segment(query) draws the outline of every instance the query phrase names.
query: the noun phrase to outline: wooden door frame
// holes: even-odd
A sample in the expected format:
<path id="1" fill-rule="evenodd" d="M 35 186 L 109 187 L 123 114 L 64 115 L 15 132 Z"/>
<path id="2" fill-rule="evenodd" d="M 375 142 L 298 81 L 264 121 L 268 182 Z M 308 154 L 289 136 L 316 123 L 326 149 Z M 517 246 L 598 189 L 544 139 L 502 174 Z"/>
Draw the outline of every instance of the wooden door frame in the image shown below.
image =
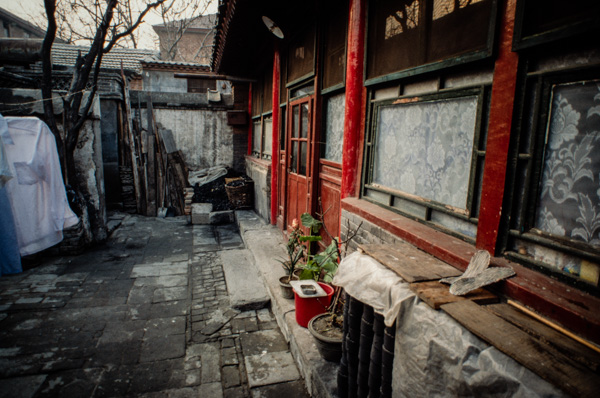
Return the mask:
<path id="1" fill-rule="evenodd" d="M 310 213 L 313 207 L 313 197 L 314 190 L 313 186 L 314 178 L 311 176 L 314 171 L 313 159 L 314 131 L 314 119 L 315 93 L 292 100 L 294 101 L 288 101 L 286 113 L 287 122 L 285 152 L 285 176 L 284 185 L 285 183 L 283 214 L 282 226 L 284 231 L 288 231 L 288 226 L 291 225 L 291 220 L 288 219 L 288 194 L 289 182 L 291 149 L 292 144 L 293 120 L 293 110 L 295 106 L 300 106 L 308 102 L 308 120 L 306 144 L 307 143 L 306 175 L 302 177 L 306 178 L 307 193 L 306 204 Z M 300 117 L 299 121 L 303 120 Z M 300 130 L 297 131 L 300 135 Z"/>

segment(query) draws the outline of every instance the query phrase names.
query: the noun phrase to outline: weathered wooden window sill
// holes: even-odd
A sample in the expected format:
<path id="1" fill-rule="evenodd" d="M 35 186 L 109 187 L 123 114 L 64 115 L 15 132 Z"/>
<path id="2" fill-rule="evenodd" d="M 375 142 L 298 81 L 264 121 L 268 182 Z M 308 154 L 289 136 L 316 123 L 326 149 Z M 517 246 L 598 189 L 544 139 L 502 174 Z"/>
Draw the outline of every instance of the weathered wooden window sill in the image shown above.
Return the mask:
<path id="1" fill-rule="evenodd" d="M 532 371 L 545 380 L 573 396 L 591 397 L 596 395 L 600 385 L 597 373 L 600 368 L 600 352 L 568 337 L 507 303 L 498 303 L 498 297 L 485 289 L 480 288 L 462 297 L 452 295 L 449 291 L 449 286 L 439 283 L 440 278 L 460 275 L 460 271 L 408 244 L 401 243 L 393 246 L 382 244 L 367 244 L 359 245 L 359 250 L 377 260 L 410 284 L 410 289 L 424 302 L 435 310 L 441 309 L 466 329 Z"/>
<path id="2" fill-rule="evenodd" d="M 494 286 L 494 292 L 518 301 L 560 324 L 564 327 L 593 342 L 600 343 L 600 299 L 547 276 L 501 257 L 492 257 L 491 266 L 512 267 L 517 275 Z M 364 200 L 356 198 L 347 198 L 342 201 L 342 209 L 355 214 L 443 261 L 459 269 L 464 271 L 476 250 L 475 246 L 431 228 L 425 225 Z"/>

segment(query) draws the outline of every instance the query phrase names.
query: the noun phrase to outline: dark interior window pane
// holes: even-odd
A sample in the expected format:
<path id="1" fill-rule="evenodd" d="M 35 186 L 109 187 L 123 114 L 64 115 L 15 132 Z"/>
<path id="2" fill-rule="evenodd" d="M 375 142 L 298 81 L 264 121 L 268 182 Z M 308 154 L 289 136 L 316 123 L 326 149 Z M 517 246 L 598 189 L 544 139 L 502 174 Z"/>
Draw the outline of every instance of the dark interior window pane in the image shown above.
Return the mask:
<path id="1" fill-rule="evenodd" d="M 280 103 L 285 103 L 287 100 L 287 87 L 286 89 L 287 81 L 287 63 L 286 58 L 283 54 L 280 58 L 280 99 L 279 97 Z"/>
<path id="2" fill-rule="evenodd" d="M 290 157 L 290 171 L 293 173 L 297 173 L 297 159 L 298 145 L 298 141 L 292 141 L 292 145 Z"/>
<path id="3" fill-rule="evenodd" d="M 299 174 L 302 175 L 306 175 L 307 163 L 307 142 L 305 141 L 301 141 L 300 144 L 300 153 L 299 155 L 300 159 L 300 163 Z"/>
<path id="4" fill-rule="evenodd" d="M 206 93 L 208 89 L 215 90 L 216 88 L 216 79 L 209 79 L 187 78 L 188 92 L 191 93 Z"/>
<path id="5" fill-rule="evenodd" d="M 258 154 L 260 153 L 262 136 L 261 133 L 262 132 L 260 119 L 258 119 L 253 122 L 252 141 L 253 144 L 252 147 L 253 154 Z"/>
<path id="6" fill-rule="evenodd" d="M 370 3 L 367 60 L 367 78 L 373 78 L 447 59 L 463 54 L 486 49 L 488 41 L 488 35 L 493 4 L 492 0 L 404 0 L 398 1 L 385 0 Z"/>
<path id="7" fill-rule="evenodd" d="M 367 76 L 370 78 L 379 76 L 416 66 L 424 61 L 423 45 L 424 33 L 420 21 L 422 5 L 419 0 L 409 0 L 395 1 L 385 0 L 387 1 L 372 2 L 369 21 L 367 63 Z"/>
<path id="8" fill-rule="evenodd" d="M 314 26 L 313 28 L 307 30 L 305 34 L 293 43 L 290 46 L 288 52 L 288 82 L 291 82 L 314 71 L 314 58 L 315 36 Z"/>
<path id="9" fill-rule="evenodd" d="M 263 82 L 259 81 L 252 84 L 252 116 L 257 116 L 261 114 L 262 106 L 262 95 L 263 91 L 262 87 L 262 83 Z"/>
<path id="10" fill-rule="evenodd" d="M 262 112 L 264 113 L 268 112 L 272 110 L 272 86 L 273 88 L 272 79 L 272 70 L 267 67 L 267 71 L 264 76 L 262 88 L 263 92 L 263 101 Z"/>
<path id="11" fill-rule="evenodd" d="M 471 51 L 482 50 L 486 48 L 491 8 L 491 1 L 460 1 L 460 8 L 454 8 L 454 0 L 433 0 L 434 10 L 431 23 L 430 40 L 428 44 L 427 62 L 433 62 L 441 60 Z"/>
<path id="12" fill-rule="evenodd" d="M 307 138 L 308 132 L 308 125 L 309 121 L 308 114 L 308 104 L 305 103 L 301 105 L 301 134 L 301 138 Z"/>
<path id="13" fill-rule="evenodd" d="M 347 11 L 341 12 L 337 11 L 330 14 L 331 18 L 327 20 L 325 28 L 326 32 L 323 71 L 323 88 L 331 87 L 337 84 L 343 83 L 345 65 L 346 31 Z M 346 10 L 345 4 L 337 4 L 344 10 Z"/>
<path id="14" fill-rule="evenodd" d="M 285 151 L 286 135 L 286 107 L 281 107 L 280 110 L 280 150 Z"/>
<path id="15" fill-rule="evenodd" d="M 292 135 L 293 139 L 298 137 L 299 119 L 299 106 L 294 106 L 293 109 L 292 128 Z"/>
<path id="16" fill-rule="evenodd" d="M 597 0 L 573 0 L 566 2 L 563 0 L 529 0 L 523 2 L 523 7 L 524 14 L 522 28 L 522 36 L 531 36 L 543 33 L 575 23 L 595 18 L 597 20 L 600 14 L 600 2 Z"/>

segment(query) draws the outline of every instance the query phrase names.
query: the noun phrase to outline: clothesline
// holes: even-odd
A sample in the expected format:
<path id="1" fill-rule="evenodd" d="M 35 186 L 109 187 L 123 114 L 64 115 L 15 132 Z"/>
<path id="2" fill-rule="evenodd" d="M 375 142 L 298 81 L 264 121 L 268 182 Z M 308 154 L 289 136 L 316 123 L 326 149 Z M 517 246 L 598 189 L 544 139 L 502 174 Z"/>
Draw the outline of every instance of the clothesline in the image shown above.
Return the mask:
<path id="1" fill-rule="evenodd" d="M 15 108 L 1 109 L 4 114 L 19 110 L 25 107 L 25 105 L 32 105 L 45 102 L 45 101 L 54 100 L 59 98 L 63 100 L 63 102 L 66 97 L 75 95 L 81 93 L 89 92 L 89 89 L 85 89 L 70 94 L 64 95 L 56 94 L 58 95 L 51 98 L 49 98 L 31 101 L 19 103 L 18 104 L 12 103 L 0 103 L 0 106 L 19 106 Z"/>

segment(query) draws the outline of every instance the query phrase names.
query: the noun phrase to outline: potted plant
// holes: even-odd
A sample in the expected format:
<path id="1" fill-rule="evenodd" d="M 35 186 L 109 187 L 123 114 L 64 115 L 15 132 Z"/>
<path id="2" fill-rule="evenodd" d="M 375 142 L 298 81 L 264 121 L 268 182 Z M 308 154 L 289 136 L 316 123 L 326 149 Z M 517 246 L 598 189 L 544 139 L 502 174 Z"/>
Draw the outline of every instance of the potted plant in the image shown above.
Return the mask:
<path id="1" fill-rule="evenodd" d="M 304 245 L 300 242 L 300 238 L 302 235 L 297 221 L 295 218 L 292 223 L 292 230 L 289 236 L 286 246 L 288 257 L 286 260 L 279 260 L 287 274 L 279 278 L 279 282 L 283 298 L 294 299 L 294 294 L 292 288 L 289 282 L 294 279 L 298 278 L 295 274 L 295 272 L 298 268 L 300 262 L 304 257 Z"/>
<path id="2" fill-rule="evenodd" d="M 311 254 L 311 244 L 322 240 L 321 235 L 314 235 L 319 232 L 323 226 L 323 223 L 313 217 L 308 212 L 301 215 L 302 226 L 309 228 L 309 235 L 299 237 L 300 242 L 307 242 L 307 260 L 299 279 L 312 279 L 326 283 L 331 283 L 337 270 L 339 253 L 338 248 L 338 243 L 336 238 L 331 239 L 331 244 L 322 251 L 315 254 Z"/>
<path id="3" fill-rule="evenodd" d="M 324 359 L 328 361 L 338 362 L 342 355 L 343 333 L 343 307 L 340 296 L 343 290 L 339 287 L 336 291 L 333 301 L 327 312 L 315 316 L 308 322 L 308 330 L 315 339 L 317 348 Z"/>
<path id="4" fill-rule="evenodd" d="M 332 302 L 326 312 L 315 315 L 308 323 L 308 327 L 309 331 L 316 341 L 316 345 L 322 357 L 328 361 L 338 362 L 342 355 L 343 331 L 343 311 L 344 305 L 343 292 L 342 288 L 336 287 Z M 342 257 L 339 247 L 343 247 L 343 253 L 346 253 L 349 242 L 355 237 L 362 224 L 362 223 L 353 231 L 348 223 L 348 235 L 345 241 L 341 242 L 337 238 L 333 238 L 322 222 L 321 224 L 325 232 L 331 239 L 332 243 L 322 252 L 312 257 L 318 257 L 315 261 L 320 267 L 314 266 L 314 268 L 308 266 L 308 260 L 306 269 L 314 276 L 318 274 L 324 280 L 331 281 L 337 269 L 338 263 L 338 259 Z M 306 217 L 306 223 L 310 224 L 311 220 Z M 309 276 L 308 272 L 303 272 L 304 276 Z"/>
<path id="5" fill-rule="evenodd" d="M 295 313 L 297 322 L 300 326 L 307 327 L 310 320 L 313 316 L 326 312 L 329 306 L 334 293 L 334 289 L 330 284 L 337 269 L 338 249 L 336 240 L 332 240 L 332 243 L 326 248 L 313 254 L 310 247 L 322 239 L 321 236 L 317 235 L 323 226 L 322 222 L 317 220 L 308 213 L 304 213 L 301 217 L 301 221 L 303 226 L 308 229 L 308 235 L 302 235 L 297 239 L 301 242 L 306 244 L 306 261 L 300 274 L 300 282 L 294 282 L 295 286 L 296 311 Z M 304 289 L 315 289 L 313 293 L 305 292 Z M 310 280 L 312 283 L 299 283 L 303 280 Z"/>

